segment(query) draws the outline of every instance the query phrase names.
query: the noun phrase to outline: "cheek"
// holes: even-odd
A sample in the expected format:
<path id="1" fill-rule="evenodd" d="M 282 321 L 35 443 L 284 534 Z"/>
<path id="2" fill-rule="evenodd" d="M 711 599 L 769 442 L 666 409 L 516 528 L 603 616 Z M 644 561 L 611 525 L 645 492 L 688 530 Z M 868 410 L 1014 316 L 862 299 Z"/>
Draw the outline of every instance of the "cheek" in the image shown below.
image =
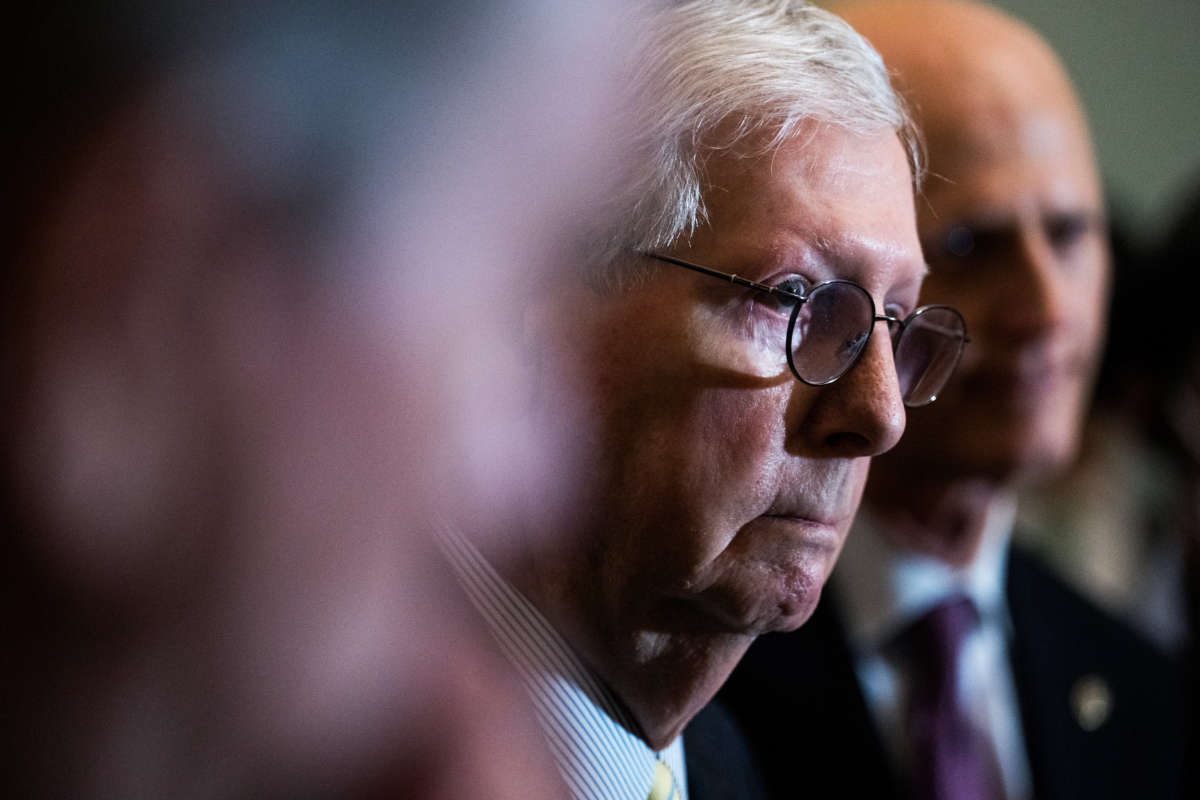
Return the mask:
<path id="1" fill-rule="evenodd" d="M 1106 302 L 1102 287 L 1092 286 L 1090 294 L 1085 290 L 1075 295 L 1076 301 L 1079 305 L 1079 316 L 1075 324 L 1077 346 L 1081 349 L 1080 357 L 1090 363 L 1098 362 L 1102 352 L 1106 330 Z"/>
<path id="2" fill-rule="evenodd" d="M 682 586 L 694 581 L 728 546 L 739 528 L 765 511 L 776 495 L 785 453 L 784 414 L 792 382 L 790 375 L 765 380 L 761 374 L 778 372 L 784 345 L 757 341 L 735 323 L 702 308 L 686 313 L 670 331 L 660 325 L 640 326 L 638 336 L 625 338 L 607 354 L 611 366 L 591 389 L 601 426 L 594 440 L 602 489 L 594 494 L 597 513 L 604 527 L 618 527 L 627 558 L 638 562 L 634 570 L 658 586 Z"/>
<path id="3" fill-rule="evenodd" d="M 689 317 L 686 334 L 694 364 L 698 367 L 744 380 L 762 379 L 769 380 L 787 374 L 786 349 L 787 320 L 776 313 L 768 312 L 752 303 L 746 303 L 720 316 L 698 307 Z"/>
<path id="4" fill-rule="evenodd" d="M 835 526 L 808 526 L 770 518 L 758 518 L 741 527 L 724 549 L 695 573 L 680 593 L 738 629 L 759 633 L 771 630 L 791 630 L 803 623 L 811 614 L 845 541 L 852 515 L 848 514 Z M 861 459 L 836 478 L 836 492 L 844 498 L 838 504 L 857 509 L 866 478 L 867 459 Z M 818 484 L 824 482 L 814 476 L 812 480 Z"/>
<path id="5" fill-rule="evenodd" d="M 1071 253 L 1064 257 L 1062 268 L 1069 285 L 1066 292 L 1070 297 L 1071 308 L 1075 309 L 1079 326 L 1087 329 L 1095 337 L 1102 328 L 1107 312 L 1107 302 L 1110 289 L 1110 258 L 1106 243 L 1097 236 L 1091 236 Z"/>
<path id="6" fill-rule="evenodd" d="M 674 455 L 663 453 L 659 463 L 672 465 L 659 473 L 661 495 L 669 500 L 647 498 L 647 506 L 656 509 L 658 534 L 669 548 L 670 582 L 677 585 L 694 583 L 726 552 L 742 527 L 760 515 L 771 505 L 779 490 L 785 456 L 783 448 L 782 404 L 777 392 L 724 390 L 701 393 L 692 409 L 693 414 L 681 421 L 669 441 Z"/>

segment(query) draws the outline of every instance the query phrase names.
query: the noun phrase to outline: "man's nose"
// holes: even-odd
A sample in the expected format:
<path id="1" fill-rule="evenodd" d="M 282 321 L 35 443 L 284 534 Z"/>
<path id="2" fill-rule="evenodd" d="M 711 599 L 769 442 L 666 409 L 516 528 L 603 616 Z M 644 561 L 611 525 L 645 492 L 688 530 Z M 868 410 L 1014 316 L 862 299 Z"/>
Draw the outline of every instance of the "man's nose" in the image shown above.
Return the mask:
<path id="1" fill-rule="evenodd" d="M 794 435 L 802 437 L 810 449 L 832 457 L 854 457 L 878 455 L 892 448 L 898 441 L 904 430 L 906 419 L 890 338 L 886 325 L 876 321 L 870 340 L 852 368 L 835 383 L 817 389 L 819 393 Z"/>
<path id="2" fill-rule="evenodd" d="M 992 324 L 997 331 L 1015 338 L 1037 337 L 1063 324 L 1068 312 L 1068 281 L 1062 264 L 1042 227 L 1036 223 L 1030 222 L 1022 225 L 1012 248 L 1010 262 L 1005 267 L 1010 277 L 1006 283 L 1012 288 L 1002 300 L 1003 309 L 992 315 Z"/>

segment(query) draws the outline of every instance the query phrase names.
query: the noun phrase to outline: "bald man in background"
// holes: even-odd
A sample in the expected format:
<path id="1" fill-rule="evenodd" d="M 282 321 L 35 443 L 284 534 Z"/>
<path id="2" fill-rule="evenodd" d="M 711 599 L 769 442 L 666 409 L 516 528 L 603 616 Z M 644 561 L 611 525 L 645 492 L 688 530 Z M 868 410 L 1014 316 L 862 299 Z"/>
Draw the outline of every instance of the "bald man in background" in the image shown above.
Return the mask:
<path id="1" fill-rule="evenodd" d="M 1176 797 L 1181 735 L 1174 672 L 1165 658 L 1070 590 L 1010 542 L 1017 490 L 1052 474 L 1073 460 L 1102 338 L 1109 274 L 1103 203 L 1084 115 L 1062 67 L 1044 42 L 1025 26 L 989 7 L 972 3 L 910 0 L 853 4 L 836 9 L 878 48 L 914 107 L 929 147 L 931 178 L 918 205 L 919 232 L 931 269 L 920 302 L 953 303 L 965 314 L 972 337 L 958 374 L 932 406 L 909 415 L 907 434 L 895 450 L 874 460 L 864 505 L 813 621 L 794 634 L 759 639 L 729 683 L 725 695 L 759 750 L 776 796 L 953 798 Z"/>

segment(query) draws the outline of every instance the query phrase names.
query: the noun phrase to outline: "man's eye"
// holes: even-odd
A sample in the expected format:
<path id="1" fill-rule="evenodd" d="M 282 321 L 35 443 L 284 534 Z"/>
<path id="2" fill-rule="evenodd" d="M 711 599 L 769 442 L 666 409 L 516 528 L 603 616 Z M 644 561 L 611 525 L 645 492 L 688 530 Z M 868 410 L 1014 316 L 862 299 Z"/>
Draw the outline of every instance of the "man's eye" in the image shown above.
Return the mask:
<path id="1" fill-rule="evenodd" d="M 787 279 L 776 284 L 774 288 L 789 295 L 794 295 L 800 297 L 807 297 L 811 287 L 810 283 L 802 278 L 797 277 Z M 784 304 L 789 308 L 793 307 L 798 301 L 794 297 L 784 296 L 778 296 L 779 301 Z"/>
<path id="2" fill-rule="evenodd" d="M 806 296 L 809 290 L 809 286 L 808 282 L 800 278 L 789 278 L 776 285 L 776 289 L 796 295 L 802 296 Z"/>
<path id="3" fill-rule="evenodd" d="M 1046 235 L 1053 248 L 1057 251 L 1061 252 L 1066 250 L 1079 241 L 1088 231 L 1090 227 L 1088 219 L 1084 216 L 1079 214 L 1061 214 L 1051 217 L 1046 223 Z"/>
<path id="4" fill-rule="evenodd" d="M 755 295 L 755 303 L 783 315 L 791 314 L 799 301 L 797 297 L 805 297 L 809 295 L 810 283 L 801 277 L 791 277 L 769 286 L 775 291 L 761 291 Z"/>
<path id="5" fill-rule="evenodd" d="M 946 255 L 961 258 L 971 254 L 975 247 L 975 232 L 969 227 L 962 225 L 956 225 L 948 230 L 939 245 L 932 249 L 936 255 Z"/>
<path id="6" fill-rule="evenodd" d="M 778 292 L 762 293 L 759 299 L 761 303 L 783 313 L 790 313 L 799 301 L 794 295 L 800 297 L 805 297 L 809 289 L 807 282 L 799 278 L 790 278 L 773 286 Z"/>

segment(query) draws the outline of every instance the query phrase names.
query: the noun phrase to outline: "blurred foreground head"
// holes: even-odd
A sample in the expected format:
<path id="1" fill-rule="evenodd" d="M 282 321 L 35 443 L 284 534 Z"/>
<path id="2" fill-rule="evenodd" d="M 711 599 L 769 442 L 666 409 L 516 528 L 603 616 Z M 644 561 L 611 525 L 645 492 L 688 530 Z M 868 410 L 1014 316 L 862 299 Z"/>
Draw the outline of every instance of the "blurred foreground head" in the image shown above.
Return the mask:
<path id="1" fill-rule="evenodd" d="M 523 289 L 558 261 L 576 219 L 585 218 L 610 135 L 606 56 L 615 40 L 613 2 L 564 11 L 557 2 L 503 3 L 173 3 L 41 4 L 12 23 L 18 39 L 4 54 L 10 112 L 4 241 L 2 499 L 8 647 L 4 705 L 21 745 L 5 754 L 4 779 L 20 796 L 131 797 L 329 796 L 368 786 L 380 766 L 430 782 L 406 785 L 409 796 L 478 795 L 536 796 L 542 787 L 529 759 L 477 759 L 439 773 L 440 758 L 520 751 L 522 724 L 505 716 L 504 693 L 488 691 L 487 657 L 457 632 L 455 612 L 428 568 L 422 537 L 426 514 L 451 509 L 502 524 L 519 475 L 541 481 L 552 444 L 524 422 L 526 387 L 512 338 Z"/>
<path id="2" fill-rule="evenodd" d="M 898 447 L 873 466 L 868 497 L 873 504 L 927 504 L 941 487 L 972 482 L 995 487 L 1011 486 L 1064 466 L 1074 456 L 1101 342 L 1109 269 L 1104 210 L 1085 119 L 1064 70 L 1046 44 L 1024 25 L 985 5 L 955 0 L 887 0 L 843 5 L 838 10 L 878 48 L 913 106 L 927 141 L 931 175 L 917 204 L 918 225 L 931 273 L 922 290 L 922 301 L 956 304 L 967 319 L 972 340 L 957 373 L 935 405 L 911 414 L 907 434 Z"/>

